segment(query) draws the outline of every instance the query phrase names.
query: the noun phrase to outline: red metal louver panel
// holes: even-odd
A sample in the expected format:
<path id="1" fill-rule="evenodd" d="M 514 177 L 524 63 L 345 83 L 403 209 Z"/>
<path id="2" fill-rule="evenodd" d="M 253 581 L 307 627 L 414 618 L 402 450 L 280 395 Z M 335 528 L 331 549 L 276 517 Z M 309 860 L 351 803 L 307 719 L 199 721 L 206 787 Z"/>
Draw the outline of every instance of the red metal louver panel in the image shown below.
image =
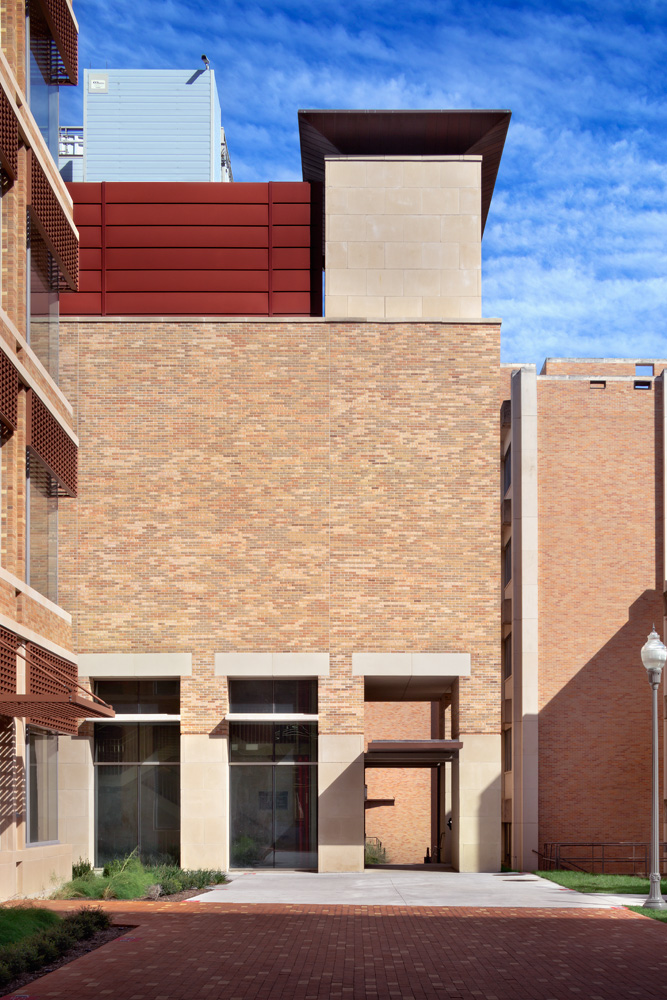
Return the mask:
<path id="1" fill-rule="evenodd" d="M 110 718 L 115 714 L 109 706 L 93 694 L 89 699 L 80 693 L 91 694 L 79 685 L 77 668 L 75 664 L 28 641 L 25 646 L 26 680 L 26 695 L 17 699 L 28 722 L 64 733 L 77 734 L 80 719 L 88 717 Z"/>
<path id="2" fill-rule="evenodd" d="M 78 287 L 78 240 L 75 232 L 68 220 L 38 160 L 30 151 L 30 193 L 29 204 L 30 216 L 46 245 L 56 262 L 60 272 L 68 285 L 75 291 Z"/>
<path id="3" fill-rule="evenodd" d="M 322 309 L 317 295 L 311 295 L 311 193 L 309 184 L 288 182 L 264 183 L 182 183 L 112 182 L 108 183 L 75 183 L 68 186 L 74 202 L 74 217 L 81 240 L 81 275 L 78 295 L 65 292 L 60 299 L 60 315 L 311 315 L 311 308 Z M 321 298 L 321 272 L 315 283 Z"/>
<path id="4" fill-rule="evenodd" d="M 79 684 L 77 668 L 74 663 L 33 643 L 27 642 L 10 631 L 0 627 L 0 715 L 24 718 L 30 723 L 63 733 L 77 734 L 79 720 L 87 718 L 113 718 L 115 714 L 111 706 Z M 25 664 L 26 694 L 17 694 L 17 655 Z M 22 645 L 26 648 L 24 653 L 18 651 Z"/>
<path id="5" fill-rule="evenodd" d="M 47 696 L 52 700 L 62 696 L 63 692 L 71 690 L 77 683 L 78 673 L 76 665 L 32 643 L 26 643 L 26 694 L 39 697 Z M 76 734 L 78 727 L 78 720 L 76 716 L 63 718 L 61 713 L 54 711 L 49 701 L 42 706 L 38 702 L 29 706 L 32 713 L 36 710 L 40 714 L 33 714 L 27 719 L 31 723 L 64 732 Z"/>
<path id="6" fill-rule="evenodd" d="M 4 352 L 0 349 L 0 437 L 7 440 L 17 428 L 17 405 L 19 386 L 18 371 Z"/>
<path id="7" fill-rule="evenodd" d="M 58 67 L 57 78 L 51 82 L 62 84 L 70 84 L 74 86 L 78 85 L 78 31 L 70 9 L 66 0 L 37 0 L 56 47 L 62 65 Z"/>
<path id="8" fill-rule="evenodd" d="M 77 446 L 35 393 L 30 388 L 27 392 L 27 416 L 26 441 L 28 449 L 39 458 L 65 495 L 75 497 L 77 493 L 77 469 L 78 451 Z"/>
<path id="9" fill-rule="evenodd" d="M 16 178 L 18 166 L 18 150 L 19 140 L 18 123 L 11 104 L 4 91 L 0 88 L 0 167 L 2 171 L 3 187 L 9 187 Z"/>
<path id="10" fill-rule="evenodd" d="M 16 651 L 22 642 L 15 634 L 4 628 L 0 627 L 0 694 L 15 695 L 17 688 L 17 666 Z"/>

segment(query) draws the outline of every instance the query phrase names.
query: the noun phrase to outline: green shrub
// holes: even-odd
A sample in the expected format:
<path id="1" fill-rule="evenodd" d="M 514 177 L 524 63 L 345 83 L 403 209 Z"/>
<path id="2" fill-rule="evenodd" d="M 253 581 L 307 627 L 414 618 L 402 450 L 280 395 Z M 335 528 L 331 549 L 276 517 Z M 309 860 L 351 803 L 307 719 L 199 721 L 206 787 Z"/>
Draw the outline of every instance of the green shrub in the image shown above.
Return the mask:
<path id="1" fill-rule="evenodd" d="M 7 944 L 0 948 L 0 987 L 26 972 L 34 972 L 61 956 L 78 941 L 92 937 L 98 930 L 107 928 L 111 922 L 109 915 L 98 907 L 94 908 L 83 908 L 62 918 L 55 913 L 56 923 L 15 943 Z M 49 911 L 40 911 L 28 909 L 27 912 L 51 913 Z"/>
<path id="2" fill-rule="evenodd" d="M 366 865 L 387 864 L 388 861 L 386 849 L 379 843 L 365 842 L 365 850 L 364 861 Z"/>
<path id="3" fill-rule="evenodd" d="M 161 892 L 161 895 L 170 895 L 182 891 L 182 886 L 179 880 L 174 878 L 166 877 L 161 879 L 159 883 Z"/>
<path id="4" fill-rule="evenodd" d="M 72 864 L 72 879 L 80 879 L 93 878 L 95 875 L 92 866 L 89 861 L 83 860 L 80 856 L 78 862 Z"/>
<path id="5" fill-rule="evenodd" d="M 183 872 L 184 878 L 184 888 L 193 888 L 202 889 L 213 884 L 223 884 L 226 880 L 226 874 L 220 870 L 210 869 L 202 869 L 200 870 L 188 870 Z"/>
<path id="6" fill-rule="evenodd" d="M 0 987 L 4 986 L 11 981 L 12 977 L 9 968 L 6 963 L 0 961 Z"/>
<path id="7" fill-rule="evenodd" d="M 20 945 L 9 945 L 2 948 L 1 953 L 1 961 L 5 964 L 9 971 L 10 978 L 14 979 L 24 971 L 26 967 L 23 952 Z"/>
<path id="8" fill-rule="evenodd" d="M 66 883 L 52 894 L 53 899 L 118 899 L 125 900 L 143 898 L 150 886 L 161 885 L 161 895 L 170 895 L 186 889 L 201 889 L 213 883 L 225 882 L 225 874 L 219 870 L 184 870 L 173 864 L 161 863 L 145 867 L 138 857 L 135 850 L 125 859 L 114 859 L 106 865 L 102 875 L 96 875 L 92 870 Z"/>
<path id="9" fill-rule="evenodd" d="M 30 972 L 37 971 L 44 963 L 41 956 L 39 945 L 37 940 L 31 938 L 16 946 L 22 961 L 25 970 Z"/>

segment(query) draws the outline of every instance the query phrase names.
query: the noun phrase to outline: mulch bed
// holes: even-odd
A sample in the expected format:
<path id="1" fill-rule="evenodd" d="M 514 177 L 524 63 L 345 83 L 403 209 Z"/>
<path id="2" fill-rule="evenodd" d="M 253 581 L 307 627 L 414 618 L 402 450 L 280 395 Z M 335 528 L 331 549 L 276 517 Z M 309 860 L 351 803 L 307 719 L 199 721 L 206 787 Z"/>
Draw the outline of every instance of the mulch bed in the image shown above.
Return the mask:
<path id="1" fill-rule="evenodd" d="M 114 925 L 106 929 L 101 930 L 91 937 L 80 941 L 60 957 L 44 966 L 38 971 L 26 973 L 15 979 L 3 988 L 7 991 L 0 996 L 4 997 L 33 981 L 84 955 L 121 936 L 131 930 L 132 926 L 120 926 Z"/>
<path id="2" fill-rule="evenodd" d="M 51 962 L 37 971 L 24 974 L 11 982 L 4 988 L 6 993 L 0 994 L 0 998 L 5 997 L 33 981 L 55 970 L 112 941 L 133 929 L 133 925 L 127 926 L 112 925 L 108 928 L 97 932 L 93 937 L 80 941 L 58 959 Z M 185 890 L 169 895 L 159 896 L 159 902 L 177 902 L 186 900 L 212 890 L 210 888 Z M 88 901 L 80 900 L 81 903 L 90 902 L 93 906 L 96 901 Z"/>

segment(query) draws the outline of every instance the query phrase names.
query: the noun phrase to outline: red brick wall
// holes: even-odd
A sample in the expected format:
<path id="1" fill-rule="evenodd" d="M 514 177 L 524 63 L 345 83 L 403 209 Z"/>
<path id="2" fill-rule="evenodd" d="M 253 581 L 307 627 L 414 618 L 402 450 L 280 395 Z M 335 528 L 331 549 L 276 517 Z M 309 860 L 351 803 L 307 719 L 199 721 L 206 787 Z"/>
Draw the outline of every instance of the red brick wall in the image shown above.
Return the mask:
<path id="1" fill-rule="evenodd" d="M 634 390 L 632 381 L 607 383 L 606 389 L 591 389 L 587 381 L 553 381 L 538 378 L 539 457 L 538 462 L 539 519 L 540 697 L 539 733 L 540 841 L 648 841 L 650 812 L 650 690 L 639 653 L 653 622 L 662 626 L 662 528 L 661 387 L 651 391 Z"/>

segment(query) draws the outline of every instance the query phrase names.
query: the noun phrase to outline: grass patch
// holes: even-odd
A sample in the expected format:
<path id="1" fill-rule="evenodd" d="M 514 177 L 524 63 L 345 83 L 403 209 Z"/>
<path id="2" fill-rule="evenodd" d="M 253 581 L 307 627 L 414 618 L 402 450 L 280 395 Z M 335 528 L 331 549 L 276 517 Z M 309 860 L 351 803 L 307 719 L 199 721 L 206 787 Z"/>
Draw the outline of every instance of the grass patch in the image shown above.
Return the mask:
<path id="1" fill-rule="evenodd" d="M 607 874 L 594 874 L 566 871 L 540 871 L 534 873 L 541 877 L 566 887 L 580 892 L 592 893 L 635 894 L 649 893 L 650 884 L 648 878 L 639 876 Z M 667 878 L 663 878 L 661 882 L 661 890 L 663 894 L 667 893 Z M 652 913 L 661 911 L 651 911 Z"/>
<path id="2" fill-rule="evenodd" d="M 0 908 L 0 947 L 17 942 L 34 934 L 52 927 L 60 922 L 60 917 L 55 913 L 48 910 L 30 906 L 21 906 L 23 907 Z"/>
<path id="3" fill-rule="evenodd" d="M 38 908 L 27 907 L 6 909 L 0 912 L 14 914 L 48 914 L 56 920 L 47 921 L 47 925 L 14 941 L 0 946 L 0 988 L 27 972 L 35 972 L 61 956 L 81 940 L 90 938 L 99 930 L 106 929 L 111 923 L 109 916 L 99 908 L 85 908 L 61 918 L 57 915 Z"/>
<path id="4" fill-rule="evenodd" d="M 626 908 L 640 914 L 663 922 L 667 922 L 667 910 L 656 910 L 640 906 L 627 906 Z"/>
<path id="5" fill-rule="evenodd" d="M 113 899 L 126 900 L 143 898 L 151 889 L 151 896 L 169 895 L 190 889 L 203 889 L 212 884 L 225 883 L 225 874 L 219 870 L 184 870 L 176 866 L 164 864 L 144 866 L 134 852 L 126 858 L 110 862 L 101 875 L 95 873 L 90 867 L 86 870 L 82 861 L 77 865 L 78 875 L 58 889 L 51 897 L 58 899 L 79 899 L 102 900 Z"/>

